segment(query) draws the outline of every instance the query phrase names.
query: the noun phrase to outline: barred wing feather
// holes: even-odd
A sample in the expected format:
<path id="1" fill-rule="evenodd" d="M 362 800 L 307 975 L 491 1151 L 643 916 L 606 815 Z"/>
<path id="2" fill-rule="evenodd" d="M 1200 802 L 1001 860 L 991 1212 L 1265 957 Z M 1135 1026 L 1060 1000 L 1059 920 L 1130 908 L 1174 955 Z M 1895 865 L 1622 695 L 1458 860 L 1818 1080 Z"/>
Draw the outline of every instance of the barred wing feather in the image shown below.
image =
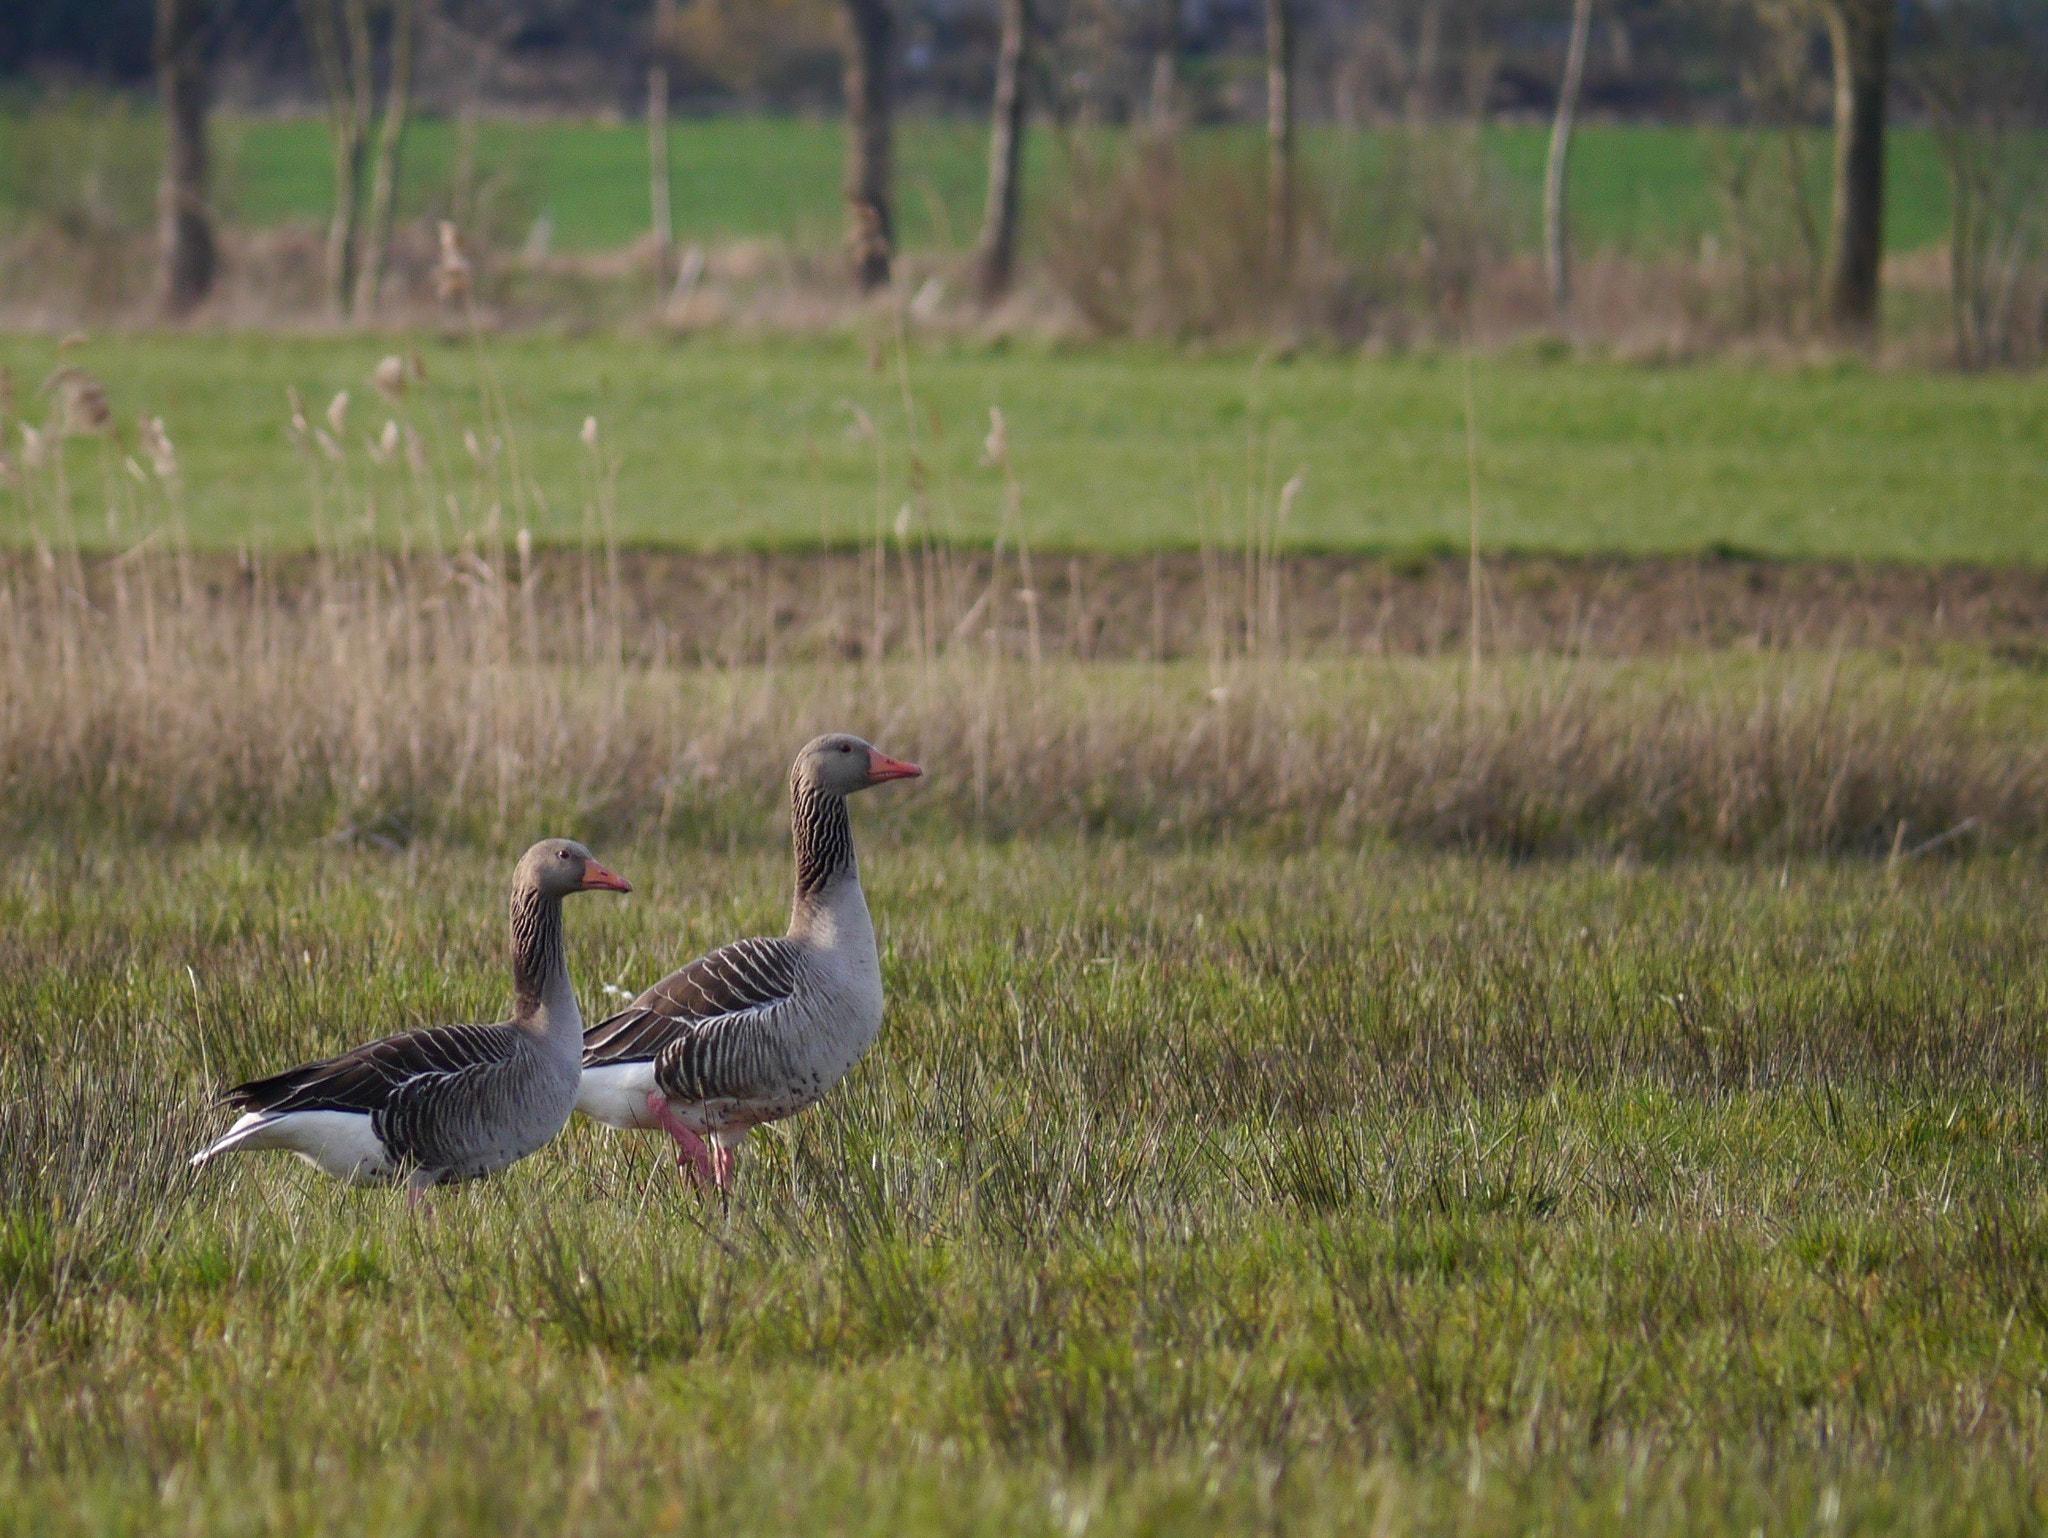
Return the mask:
<path id="1" fill-rule="evenodd" d="M 279 1114 L 305 1110 L 336 1110 L 375 1115 L 430 1081 L 443 1082 L 505 1063 L 515 1055 L 513 1033 L 504 1025 L 453 1025 L 407 1031 L 378 1039 L 340 1055 L 236 1086 L 223 1097 L 223 1104 L 241 1110 Z"/>
<path id="2" fill-rule="evenodd" d="M 584 1040 L 584 1069 L 662 1059 L 686 1042 L 723 1036 L 733 1027 L 788 1000 L 798 987 L 798 946 L 783 937 L 737 941 L 696 960 L 645 991 L 627 1007 L 589 1029 Z"/>

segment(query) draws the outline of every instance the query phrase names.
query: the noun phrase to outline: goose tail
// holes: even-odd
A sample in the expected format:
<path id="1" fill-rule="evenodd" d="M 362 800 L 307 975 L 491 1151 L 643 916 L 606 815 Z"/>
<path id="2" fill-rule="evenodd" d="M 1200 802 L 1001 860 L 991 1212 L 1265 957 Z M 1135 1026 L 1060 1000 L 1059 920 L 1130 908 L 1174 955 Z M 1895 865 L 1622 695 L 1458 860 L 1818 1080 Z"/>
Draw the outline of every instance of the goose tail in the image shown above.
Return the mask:
<path id="1" fill-rule="evenodd" d="M 261 1112 L 249 1112 L 240 1117 L 226 1133 L 209 1145 L 193 1155 L 188 1162 L 191 1168 L 201 1168 L 215 1158 L 244 1146 L 278 1119 L 274 1114 Z"/>

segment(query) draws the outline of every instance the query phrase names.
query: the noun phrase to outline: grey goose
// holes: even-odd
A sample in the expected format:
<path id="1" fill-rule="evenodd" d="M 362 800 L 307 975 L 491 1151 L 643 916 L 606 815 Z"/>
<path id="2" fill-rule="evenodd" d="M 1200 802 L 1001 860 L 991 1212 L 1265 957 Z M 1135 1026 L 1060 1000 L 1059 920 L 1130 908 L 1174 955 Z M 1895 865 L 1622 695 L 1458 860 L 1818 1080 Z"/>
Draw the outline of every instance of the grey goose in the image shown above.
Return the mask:
<path id="1" fill-rule="evenodd" d="M 495 1173 L 538 1149 L 554 1137 L 572 1113 L 580 1081 L 582 1022 L 564 958 L 561 899 L 579 891 L 631 891 L 630 886 L 572 840 L 547 839 L 529 848 L 516 866 L 510 902 L 514 1012 L 505 1023 L 447 1025 L 392 1034 L 337 1056 L 236 1086 L 221 1103 L 243 1113 L 227 1132 L 190 1160 L 195 1167 L 231 1151 L 283 1149 L 352 1184 L 382 1184 L 403 1178 L 411 1190 Z"/>
<path id="2" fill-rule="evenodd" d="M 857 736 L 833 733 L 813 739 L 796 755 L 790 778 L 796 889 L 786 935 L 734 941 L 674 972 L 585 1033 L 580 1111 L 615 1129 L 664 1131 L 676 1142 L 679 1169 L 721 1188 L 729 1179 L 733 1150 L 756 1125 L 786 1118 L 814 1104 L 839 1082 L 875 1041 L 884 1011 L 879 958 L 853 848 L 846 797 L 870 786 L 921 775 L 919 767 L 888 757 Z"/>

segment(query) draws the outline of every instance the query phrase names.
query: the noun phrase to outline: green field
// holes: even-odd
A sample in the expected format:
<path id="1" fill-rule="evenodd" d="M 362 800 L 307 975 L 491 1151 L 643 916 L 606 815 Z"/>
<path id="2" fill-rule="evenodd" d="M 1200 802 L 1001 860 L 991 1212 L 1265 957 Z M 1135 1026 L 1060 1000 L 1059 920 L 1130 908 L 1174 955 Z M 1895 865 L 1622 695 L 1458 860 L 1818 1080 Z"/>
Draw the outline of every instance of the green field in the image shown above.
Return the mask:
<path id="1" fill-rule="evenodd" d="M 1381 853 L 881 840 L 860 808 L 891 1008 L 876 1051 L 822 1110 L 754 1138 L 729 1205 L 683 1193 L 658 1142 L 579 1128 L 496 1183 L 441 1193 L 417 1216 L 398 1194 L 348 1192 L 273 1154 L 191 1174 L 182 1161 L 220 1122 L 203 1104 L 217 1084 L 406 1024 L 491 1016 L 501 1003 L 504 854 L 421 846 L 401 855 L 211 843 L 138 847 L 17 842 L 0 878 L 9 986 L 0 1013 L 0 1529 L 25 1533 L 1045 1533 L 2015 1533 L 2044 1520 L 2048 1109 L 2042 1098 L 2048 895 L 2036 864 L 1981 860 L 1886 875 L 1869 865 L 1513 863 Z M 637 895 L 572 905 L 569 954 L 587 1003 L 724 937 L 779 924 L 787 860 L 767 823 L 735 847 L 602 847 Z"/>
<path id="2" fill-rule="evenodd" d="M 826 118 L 729 117 L 678 122 L 672 129 L 673 215 L 681 238 L 777 237 L 813 249 L 831 246 L 839 234 L 840 125 Z M 493 121 L 479 126 L 475 163 L 499 238 L 517 241 L 544 215 L 560 249 L 614 248 L 647 229 L 646 137 L 635 123 Z M 1722 129 L 1592 124 L 1582 130 L 1572 165 L 1574 215 L 1579 238 L 1592 247 L 1648 253 L 1696 249 L 1703 235 L 1724 230 L 1719 185 L 1741 139 Z M 38 126 L 0 118 L 0 211 L 90 195 L 114 214 L 147 225 L 155 124 L 137 109 L 115 106 Z M 220 201 L 231 222 L 252 226 L 325 219 L 332 169 L 324 128 L 317 120 L 222 117 L 217 126 Z M 913 249 L 965 249 L 978 229 L 985 176 L 985 126 L 969 120 L 912 118 L 901 127 L 897 194 L 901 239 Z M 1946 238 L 1947 190 L 1935 140 L 1927 131 L 1903 126 L 1892 135 L 1887 196 L 1888 243 L 1894 251 L 1919 250 Z M 1547 132 L 1527 126 L 1495 126 L 1485 136 L 1512 238 L 1534 248 Z M 415 214 L 445 211 L 459 154 L 456 125 L 428 118 L 407 139 L 405 211 Z M 1310 128 L 1304 153 L 1322 167 L 1337 201 L 1369 174 L 1386 147 L 1381 135 Z M 1026 184 L 1041 189 L 1058 179 L 1064 153 L 1043 129 L 1028 140 Z M 1251 129 L 1198 132 L 1195 151 L 1255 154 L 1259 141 Z M 1818 206 L 1824 206 L 1829 147 L 1816 132 L 1804 141 L 1808 183 Z"/>
<path id="3" fill-rule="evenodd" d="M 1487 551 L 2041 564 L 2048 549 L 2048 377 L 1826 367 L 1566 360 L 1539 346 L 1473 357 L 1449 351 L 1367 356 L 946 339 L 856 312 L 818 335 L 114 333 L 0 338 L 0 902 L 0 1534 L 936 1534 L 1980 1534 L 2048 1531 L 2048 705 L 2033 573 L 1880 573 L 1860 643 L 1799 607 L 1842 573 L 1703 561 L 1641 601 L 1674 611 L 1745 582 L 1740 624 L 1628 628 L 1628 564 L 1490 566 L 1482 654 L 1465 650 L 1463 568 L 1407 556 L 1464 546 L 1475 488 Z M 502 1011 L 505 876 L 532 837 L 583 836 L 636 890 L 571 904 L 568 957 L 587 1014 L 724 940 L 781 928 L 789 876 L 783 770 L 799 740 L 855 728 L 928 773 L 854 808 L 890 1004 L 876 1049 L 819 1109 L 753 1137 L 727 1199 L 684 1190 L 662 1140 L 577 1126 L 502 1178 L 409 1206 L 266 1155 L 189 1171 L 221 1086 L 392 1030 Z M 835 125 L 748 119 L 677 125 L 680 221 L 689 233 L 835 239 Z M 644 189 L 633 127 L 485 125 L 508 231 L 546 213 L 572 249 L 631 239 Z M 1712 230 L 1711 135 L 1595 128 L 1577 165 L 1592 239 L 1654 251 Z M 309 123 L 224 124 L 231 204 L 250 223 L 318 216 L 325 154 Z M 912 243 L 960 245 L 979 201 L 979 128 L 921 121 L 907 131 L 903 201 Z M 1928 139 L 1905 133 L 1895 163 L 1895 246 L 1935 240 L 1942 215 Z M 52 139 L 29 144 L 0 198 L 74 174 Z M 424 125 L 414 196 L 446 183 L 450 130 Z M 1314 575 L 1330 647 L 1297 646 L 1291 605 Z M 1386 564 L 1263 561 L 1267 545 L 1395 553 Z M 1525 193 L 1541 136 L 1516 129 L 1490 148 Z M 790 560 L 670 561 L 661 549 L 792 550 Z M 370 382 L 389 351 L 422 367 L 397 400 Z M 1421 613 L 1414 649 L 1384 645 L 1395 599 Z M 1201 547 L 1176 563 L 1047 556 Z M 1007 458 L 984 457 L 992 406 L 1005 416 Z"/>
<path id="4" fill-rule="evenodd" d="M 522 475 L 502 493 L 508 512 L 548 538 L 578 535 L 592 485 L 578 427 L 593 414 L 618 465 L 616 531 L 630 541 L 721 547 L 869 539 L 910 504 L 913 526 L 953 539 L 991 539 L 1004 506 L 1000 474 L 980 463 L 991 404 L 1005 411 L 1025 533 L 1040 544 L 1113 549 L 1234 539 L 1297 469 L 1306 477 L 1283 537 L 1302 544 L 1399 550 L 1465 539 L 1468 514 L 1462 379 L 1456 356 L 1363 361 L 1305 354 L 1288 362 L 1157 350 L 914 345 L 900 374 L 892 343 L 876 373 L 861 342 L 713 338 L 674 342 L 524 335 L 489 343 Z M 1732 545 L 1766 554 L 1922 561 L 2037 561 L 2048 544 L 2048 383 L 2042 377 L 1707 366 L 1562 365 L 1508 355 L 1475 364 L 1483 538 L 1491 549 L 1668 553 Z M 316 417 L 337 389 L 353 392 L 345 468 L 314 458 L 332 505 L 379 501 L 390 538 L 418 489 L 403 466 L 373 467 L 362 444 L 391 415 L 416 423 L 443 486 L 475 478 L 460 435 L 484 424 L 477 353 L 466 343 L 217 334 L 104 336 L 63 355 L 103 378 L 118 422 L 161 413 L 183 457 L 187 518 L 202 544 L 297 546 L 311 538 L 308 462 L 287 441 L 286 389 L 296 384 Z M 70 445 L 75 520 L 88 543 L 107 540 L 106 500 L 127 498 L 89 440 Z M 367 375 L 382 351 L 417 344 L 429 381 L 396 409 L 376 398 Z M 32 391 L 60 359 L 51 339 L 0 337 L 32 421 L 51 407 Z M 28 540 L 44 518 L 16 492 L 0 491 L 7 539 Z M 873 441 L 858 435 L 856 407 L 877 425 Z"/>

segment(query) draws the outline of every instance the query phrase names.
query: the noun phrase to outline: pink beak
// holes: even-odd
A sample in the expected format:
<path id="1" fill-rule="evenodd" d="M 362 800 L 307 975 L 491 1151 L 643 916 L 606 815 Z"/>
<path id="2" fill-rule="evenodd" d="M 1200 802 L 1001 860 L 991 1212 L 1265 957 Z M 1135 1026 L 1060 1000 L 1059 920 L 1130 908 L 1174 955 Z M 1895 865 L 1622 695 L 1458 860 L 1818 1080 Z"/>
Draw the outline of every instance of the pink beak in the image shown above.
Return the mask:
<path id="1" fill-rule="evenodd" d="M 873 785 L 895 780 L 919 777 L 923 773 L 918 765 L 891 758 L 879 752 L 872 752 L 868 784 Z"/>
<path id="2" fill-rule="evenodd" d="M 629 893 L 632 889 L 628 882 L 593 859 L 586 863 L 583 879 L 578 890 L 596 890 Z"/>

